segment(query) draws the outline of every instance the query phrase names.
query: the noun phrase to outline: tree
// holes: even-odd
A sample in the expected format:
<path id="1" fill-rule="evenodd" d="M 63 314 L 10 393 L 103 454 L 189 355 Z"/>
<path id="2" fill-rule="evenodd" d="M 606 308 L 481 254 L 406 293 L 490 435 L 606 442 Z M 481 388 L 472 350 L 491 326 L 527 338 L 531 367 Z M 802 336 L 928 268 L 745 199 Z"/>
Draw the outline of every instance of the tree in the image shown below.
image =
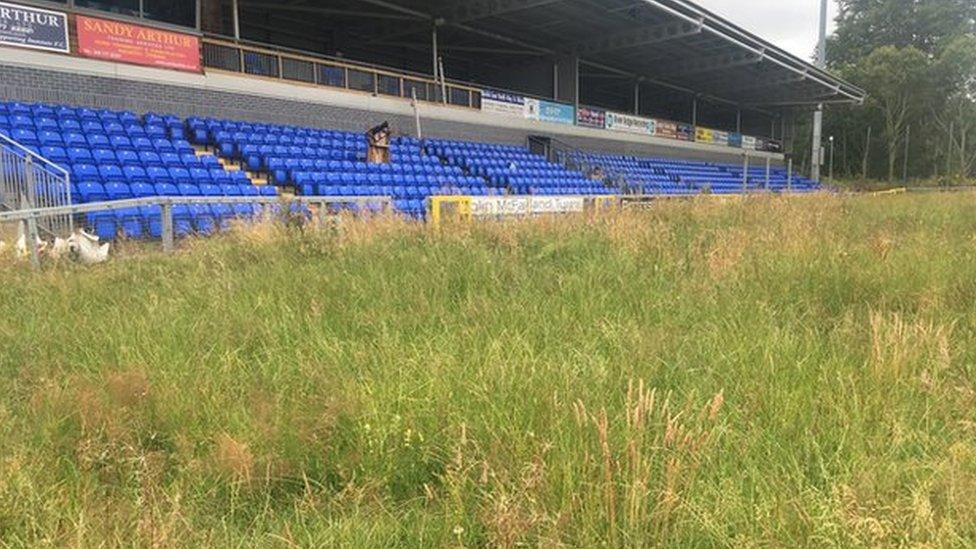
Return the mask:
<path id="1" fill-rule="evenodd" d="M 893 46 L 885 46 L 876 49 L 858 65 L 855 74 L 869 94 L 868 107 L 878 109 L 882 116 L 887 140 L 888 162 L 888 180 L 894 180 L 896 163 L 903 141 L 906 127 L 925 99 L 931 72 L 929 60 L 923 52 L 911 46 L 900 48 Z"/>
<path id="2" fill-rule="evenodd" d="M 971 0 L 838 0 L 840 10 L 837 20 L 838 28 L 828 43 L 828 58 L 834 67 L 858 63 L 879 47 L 889 45 L 899 48 L 913 47 L 926 54 L 935 57 L 956 38 L 976 32 L 976 3 Z"/>

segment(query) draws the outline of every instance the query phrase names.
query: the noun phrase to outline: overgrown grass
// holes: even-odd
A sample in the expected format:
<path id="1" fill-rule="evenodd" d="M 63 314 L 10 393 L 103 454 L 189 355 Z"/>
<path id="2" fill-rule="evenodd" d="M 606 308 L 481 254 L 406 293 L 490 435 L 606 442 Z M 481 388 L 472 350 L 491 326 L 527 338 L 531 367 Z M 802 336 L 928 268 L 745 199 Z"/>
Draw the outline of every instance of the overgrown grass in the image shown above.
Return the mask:
<path id="1" fill-rule="evenodd" d="M 24 264 L 0 266 L 0 540 L 6 546 L 514 546 L 972 546 L 976 534 L 976 194 L 864 198 L 818 197 L 668 204 L 606 220 L 562 219 L 451 228 L 439 233 L 393 222 L 347 225 L 342 233 L 297 234 L 262 228 L 184 246 L 175 256 L 140 251 L 97 268 L 62 266 L 34 275 Z"/>

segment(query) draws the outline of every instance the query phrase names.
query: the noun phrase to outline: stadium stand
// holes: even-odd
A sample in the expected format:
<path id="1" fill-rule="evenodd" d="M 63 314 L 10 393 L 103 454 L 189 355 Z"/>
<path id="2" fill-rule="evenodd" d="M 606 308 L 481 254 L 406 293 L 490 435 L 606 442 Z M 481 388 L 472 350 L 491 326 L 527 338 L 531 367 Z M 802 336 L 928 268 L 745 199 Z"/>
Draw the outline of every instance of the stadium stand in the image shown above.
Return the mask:
<path id="1" fill-rule="evenodd" d="M 67 170 L 71 174 L 73 203 L 85 203 L 154 196 L 275 196 L 285 189 L 307 196 L 391 196 L 398 212 L 424 220 L 430 195 L 494 196 L 499 195 L 603 195 L 625 193 L 663 195 L 722 194 L 787 190 L 788 174 L 780 167 L 771 172 L 769 186 L 765 185 L 765 168 L 751 168 L 743 189 L 742 167 L 701 162 L 577 152 L 552 162 L 523 146 L 436 139 L 423 141 L 405 136 L 394 138 L 390 164 L 366 164 L 366 135 L 337 130 L 201 118 L 182 119 L 176 116 L 51 105 L 0 102 L 0 131 Z M 120 232 L 131 238 L 158 237 L 161 231 L 158 206 L 89 214 L 85 220 L 103 240 L 113 238 Z M 215 204 L 174 207 L 174 222 L 177 235 L 214 232 L 236 217 L 252 216 L 260 210 L 250 205 Z M 819 189 L 818 183 L 795 177 L 790 191 L 803 192 Z M 572 169 L 566 166 L 583 166 L 587 169 Z"/>
<path id="2" fill-rule="evenodd" d="M 768 186 L 765 167 L 750 168 L 745 187 L 743 183 L 743 166 L 737 165 L 618 155 L 576 153 L 567 154 L 561 160 L 589 172 L 598 170 L 619 181 L 619 185 L 625 193 L 655 195 L 691 195 L 706 192 L 717 194 L 736 194 L 746 192 L 787 192 L 806 193 L 821 190 L 821 185 L 807 178 L 795 176 L 791 179 L 785 168 L 770 168 Z"/>

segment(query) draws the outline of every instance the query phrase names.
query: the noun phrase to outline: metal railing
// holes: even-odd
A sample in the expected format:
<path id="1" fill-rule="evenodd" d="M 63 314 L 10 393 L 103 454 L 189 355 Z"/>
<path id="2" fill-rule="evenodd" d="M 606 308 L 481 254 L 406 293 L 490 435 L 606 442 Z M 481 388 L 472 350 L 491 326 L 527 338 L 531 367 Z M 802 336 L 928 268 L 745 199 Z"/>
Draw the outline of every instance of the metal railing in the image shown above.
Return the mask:
<path id="1" fill-rule="evenodd" d="M 628 194 L 629 185 L 626 176 L 609 167 L 587 161 L 588 154 L 584 151 L 558 139 L 550 138 L 550 161 L 561 164 L 566 168 L 573 171 L 578 171 L 588 178 L 601 181 L 606 187 L 619 190 L 624 194 Z"/>
<path id="2" fill-rule="evenodd" d="M 316 206 L 318 220 L 323 221 L 341 205 L 355 205 L 362 211 L 388 213 L 392 211 L 393 201 L 390 196 L 331 197 L 325 196 L 284 198 L 280 197 L 241 197 L 213 196 L 199 197 L 160 196 L 134 199 L 36 208 L 0 212 L 0 223 L 16 222 L 26 224 L 27 244 L 33 266 L 38 267 L 40 262 L 37 240 L 38 236 L 38 228 L 48 219 L 65 217 L 72 218 L 83 214 L 114 211 L 149 206 L 160 206 L 161 238 L 164 251 L 174 250 L 175 232 L 173 206 L 178 205 L 188 205 L 201 204 L 205 205 L 220 204 L 236 205 L 241 204 L 276 205 L 289 208 L 293 205 Z"/>
<path id="3" fill-rule="evenodd" d="M 317 57 L 272 47 L 251 45 L 241 42 L 203 38 L 203 66 L 208 69 L 214 69 L 319 86 L 362 92 L 378 96 L 396 97 L 408 100 L 415 100 L 478 110 L 481 108 L 481 89 L 448 81 L 443 83 L 422 75 L 397 72 L 364 64 L 358 64 L 326 57 Z"/>
<path id="4" fill-rule="evenodd" d="M 71 193 L 70 176 L 66 170 L 39 155 L 0 132 L 0 208 L 14 211 L 44 208 L 71 207 Z M 56 236 L 65 236 L 73 232 L 73 221 L 70 214 L 46 216 L 37 226 L 40 231 Z"/>

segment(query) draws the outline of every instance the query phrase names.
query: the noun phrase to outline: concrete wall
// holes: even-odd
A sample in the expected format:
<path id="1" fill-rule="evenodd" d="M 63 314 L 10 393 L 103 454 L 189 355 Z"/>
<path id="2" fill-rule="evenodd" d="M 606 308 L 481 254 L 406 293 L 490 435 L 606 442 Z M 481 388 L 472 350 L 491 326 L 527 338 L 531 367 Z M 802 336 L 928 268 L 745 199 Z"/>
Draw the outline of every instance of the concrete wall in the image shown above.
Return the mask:
<path id="1" fill-rule="evenodd" d="M 183 73 L 10 48 L 0 47 L 0 99 L 129 110 L 139 113 L 152 112 L 310 126 L 361 131 L 387 119 L 401 133 L 414 134 L 414 111 L 406 100 L 211 71 L 206 74 Z M 421 104 L 424 136 L 504 143 L 524 143 L 529 135 L 548 135 L 582 149 L 625 154 L 663 156 L 729 162 L 739 162 L 743 151 L 727 148 L 609 132 L 581 127 L 536 122 L 514 117 L 493 116 L 475 110 L 428 104 Z M 752 156 L 780 160 L 781 155 L 753 152 Z"/>

